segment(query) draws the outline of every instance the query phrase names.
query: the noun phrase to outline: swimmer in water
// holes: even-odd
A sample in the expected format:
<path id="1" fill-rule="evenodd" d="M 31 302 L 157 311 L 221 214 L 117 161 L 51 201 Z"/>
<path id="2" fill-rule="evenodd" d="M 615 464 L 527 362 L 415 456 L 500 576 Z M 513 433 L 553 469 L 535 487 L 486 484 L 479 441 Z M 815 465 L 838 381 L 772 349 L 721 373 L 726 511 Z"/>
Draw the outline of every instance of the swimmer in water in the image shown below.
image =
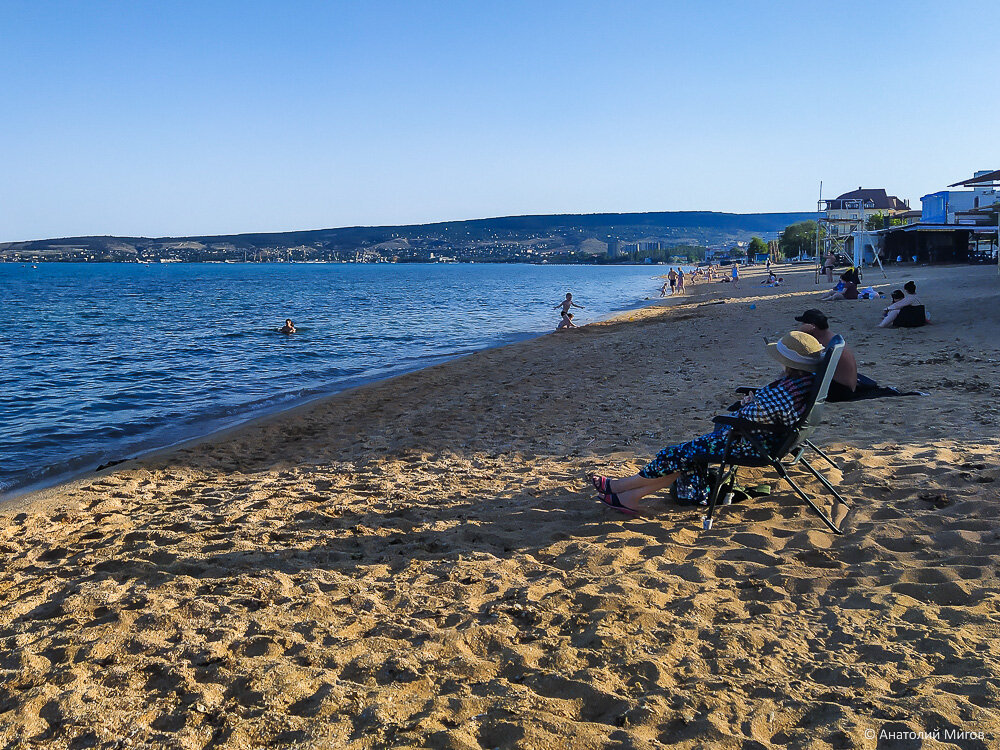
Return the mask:
<path id="1" fill-rule="evenodd" d="M 291 319 L 286 319 L 285 324 L 281 329 L 279 329 L 281 333 L 290 334 L 296 332 L 296 329 Z"/>

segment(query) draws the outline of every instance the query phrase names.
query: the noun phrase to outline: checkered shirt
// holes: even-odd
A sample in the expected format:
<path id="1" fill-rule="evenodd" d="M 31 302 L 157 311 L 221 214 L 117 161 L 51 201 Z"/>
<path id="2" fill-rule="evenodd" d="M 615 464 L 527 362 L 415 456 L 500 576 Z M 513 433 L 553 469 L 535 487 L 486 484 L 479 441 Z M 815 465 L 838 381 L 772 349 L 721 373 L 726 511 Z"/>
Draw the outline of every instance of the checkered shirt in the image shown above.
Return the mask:
<path id="1" fill-rule="evenodd" d="M 813 375 L 808 372 L 800 375 L 787 375 L 769 384 L 755 393 L 752 401 L 735 412 L 736 416 L 760 423 L 792 427 L 803 416 L 813 382 Z"/>

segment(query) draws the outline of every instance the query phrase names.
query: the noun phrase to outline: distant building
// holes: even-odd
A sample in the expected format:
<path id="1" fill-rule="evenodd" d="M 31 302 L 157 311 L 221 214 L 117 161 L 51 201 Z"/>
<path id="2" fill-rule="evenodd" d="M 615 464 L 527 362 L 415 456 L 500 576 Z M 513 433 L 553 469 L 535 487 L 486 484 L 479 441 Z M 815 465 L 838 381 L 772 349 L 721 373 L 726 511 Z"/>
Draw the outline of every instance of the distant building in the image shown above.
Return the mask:
<path id="1" fill-rule="evenodd" d="M 888 221 L 909 212 L 908 202 L 887 194 L 886 189 L 859 189 L 842 194 L 834 199 L 821 201 L 819 208 L 821 215 L 819 223 L 824 237 L 822 254 L 839 253 L 853 259 L 857 263 L 875 261 L 875 238 L 870 237 L 867 229 L 870 218 L 880 214 Z"/>
<path id="2" fill-rule="evenodd" d="M 957 224 L 962 223 L 973 224 L 977 223 L 975 216 L 979 209 L 991 207 L 998 202 L 998 188 L 992 179 L 987 185 L 985 178 L 992 173 L 986 170 L 976 171 L 973 180 L 981 179 L 985 181 L 971 190 L 945 190 L 922 196 L 921 222 L 931 224 Z"/>
<path id="3" fill-rule="evenodd" d="M 919 221 L 903 226 L 887 228 L 880 233 L 883 258 L 890 262 L 899 257 L 906 261 L 929 262 L 984 262 L 995 257 L 997 252 L 997 213 L 1000 208 L 1000 171 L 980 170 L 972 178 L 953 184 L 948 188 L 965 187 L 971 190 L 942 190 L 921 197 L 922 208 Z"/>
<path id="4" fill-rule="evenodd" d="M 835 199 L 825 201 L 824 220 L 827 224 L 829 233 L 835 235 L 850 235 L 857 224 L 864 225 L 870 217 L 880 214 L 890 217 L 907 212 L 909 208 L 908 202 L 887 194 L 884 189 L 859 189 L 842 194 Z"/>

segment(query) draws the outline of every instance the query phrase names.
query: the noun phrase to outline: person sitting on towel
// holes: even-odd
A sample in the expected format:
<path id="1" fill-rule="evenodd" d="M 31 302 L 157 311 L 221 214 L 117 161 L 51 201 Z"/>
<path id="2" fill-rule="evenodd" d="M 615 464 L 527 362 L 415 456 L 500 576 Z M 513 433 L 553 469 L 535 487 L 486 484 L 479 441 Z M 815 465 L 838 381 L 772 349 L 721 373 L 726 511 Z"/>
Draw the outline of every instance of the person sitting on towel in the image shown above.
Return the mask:
<path id="1" fill-rule="evenodd" d="M 881 386 L 874 380 L 857 372 L 857 363 L 854 353 L 845 345 L 833 379 L 828 390 L 827 401 L 833 403 L 867 399 L 904 396 L 928 395 L 920 391 L 901 391 L 893 387 Z M 828 319 L 820 310 L 810 309 L 794 319 L 802 324 L 799 330 L 816 338 L 824 347 L 828 346 L 834 335 L 829 329 Z"/>
<path id="2" fill-rule="evenodd" d="M 845 345 L 828 392 L 827 401 L 841 401 L 850 400 L 861 382 L 862 376 L 858 375 L 856 357 L 850 348 Z M 817 339 L 824 347 L 828 346 L 834 335 L 829 329 L 829 322 L 827 316 L 818 309 L 810 309 L 794 319 L 801 324 L 798 330 L 808 334 Z M 868 378 L 864 378 L 865 382 L 875 386 L 875 382 Z"/>

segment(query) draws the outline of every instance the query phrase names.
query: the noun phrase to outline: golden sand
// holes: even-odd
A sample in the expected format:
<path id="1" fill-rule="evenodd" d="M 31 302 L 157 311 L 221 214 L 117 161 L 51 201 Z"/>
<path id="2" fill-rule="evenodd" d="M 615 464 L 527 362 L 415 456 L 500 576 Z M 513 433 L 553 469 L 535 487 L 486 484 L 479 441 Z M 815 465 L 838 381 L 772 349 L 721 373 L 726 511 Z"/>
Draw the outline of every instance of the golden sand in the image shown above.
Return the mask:
<path id="1" fill-rule="evenodd" d="M 935 325 L 911 330 L 876 330 L 884 301 L 817 303 L 813 271 L 784 269 L 788 286 L 696 284 L 685 298 L 570 331 L 484 352 L 342 394 L 182 449 L 127 464 L 27 499 L 0 516 L 0 743 L 3 747 L 690 748 L 1000 747 L 998 432 L 999 286 L 995 268 L 953 267 L 868 272 L 865 281 L 889 290 L 914 277 Z M 739 384 L 762 384 L 776 373 L 761 344 L 794 326 L 792 316 L 813 305 L 828 310 L 867 374 L 885 384 L 930 391 L 932 396 L 832 405 L 816 440 L 842 464 L 830 475 L 853 505 L 843 538 L 831 535 L 784 486 L 767 498 L 722 509 L 713 531 L 702 532 L 699 511 L 652 500 L 643 516 L 627 520 L 597 503 L 584 473 L 630 474 L 664 445 L 707 432 Z M 898 733 L 938 731 L 939 740 L 890 739 Z"/>

